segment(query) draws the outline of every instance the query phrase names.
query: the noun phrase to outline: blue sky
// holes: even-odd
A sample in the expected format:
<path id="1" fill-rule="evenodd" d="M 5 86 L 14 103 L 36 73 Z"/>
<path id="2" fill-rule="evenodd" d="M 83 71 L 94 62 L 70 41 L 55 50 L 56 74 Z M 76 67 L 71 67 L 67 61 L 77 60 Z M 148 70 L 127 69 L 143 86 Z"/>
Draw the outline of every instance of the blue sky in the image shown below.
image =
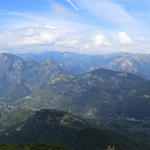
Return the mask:
<path id="1" fill-rule="evenodd" d="M 18 0 L 7 0 L 0 2 L 0 51 L 5 51 L 14 53 L 29 52 L 39 52 L 51 50 L 65 51 L 69 51 L 85 53 L 103 53 L 122 52 L 145 53 L 150 53 L 150 37 L 149 39 L 150 31 L 150 1 L 148 0 L 140 1 L 142 0 L 71 0 L 28 0 L 24 1 Z"/>

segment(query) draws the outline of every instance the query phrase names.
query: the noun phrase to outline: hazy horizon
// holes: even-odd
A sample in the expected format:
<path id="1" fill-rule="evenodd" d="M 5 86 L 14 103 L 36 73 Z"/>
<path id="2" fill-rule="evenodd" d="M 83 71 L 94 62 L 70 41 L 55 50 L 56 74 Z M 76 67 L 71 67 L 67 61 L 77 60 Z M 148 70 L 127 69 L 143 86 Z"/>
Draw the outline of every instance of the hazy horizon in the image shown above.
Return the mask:
<path id="1" fill-rule="evenodd" d="M 142 53 L 138 52 L 120 52 L 122 51 L 118 52 L 114 52 L 100 53 L 95 53 L 81 52 L 67 51 L 50 50 L 46 50 L 48 51 L 30 51 L 16 52 L 4 51 L 0 51 L 0 54 L 4 53 L 5 54 L 11 54 L 15 55 L 26 54 L 41 54 L 53 52 L 62 53 L 68 53 L 72 54 L 70 53 L 74 54 L 85 55 L 94 56 L 99 55 L 103 56 L 107 55 L 105 56 L 110 55 L 116 55 L 123 54 L 138 55 L 150 55 L 150 53 L 144 53 L 140 52 Z"/>

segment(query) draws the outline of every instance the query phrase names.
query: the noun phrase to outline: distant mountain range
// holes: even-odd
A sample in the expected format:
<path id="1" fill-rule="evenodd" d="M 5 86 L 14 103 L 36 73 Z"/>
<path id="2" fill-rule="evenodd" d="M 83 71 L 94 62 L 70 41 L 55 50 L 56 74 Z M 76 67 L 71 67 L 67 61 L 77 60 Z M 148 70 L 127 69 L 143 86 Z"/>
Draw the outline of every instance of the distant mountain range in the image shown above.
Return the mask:
<path id="1" fill-rule="evenodd" d="M 74 53 L 67 52 L 63 52 L 49 51 L 51 52 L 46 52 L 39 54 L 30 53 L 28 54 L 19 54 L 17 55 L 25 59 L 30 60 L 42 61 L 46 59 L 50 59 L 54 61 L 56 63 L 60 65 L 63 69 L 71 72 L 75 74 L 88 73 L 86 72 L 92 71 L 96 69 L 104 68 L 107 69 L 117 71 L 132 73 L 148 79 L 150 79 L 150 55 L 148 54 L 141 54 L 121 53 L 117 53 L 105 55 L 90 55 Z"/>
<path id="2" fill-rule="evenodd" d="M 140 149 L 147 150 L 150 146 L 140 142 L 140 141 L 135 142 L 135 141 L 125 137 L 119 134 L 106 129 L 102 129 L 94 127 L 93 125 L 76 116 L 69 113 L 49 109 L 37 111 L 32 115 L 30 115 L 33 111 L 33 110 L 29 113 L 30 109 L 24 111 L 28 112 L 29 116 L 26 114 L 22 114 L 23 110 L 19 109 L 14 112 L 16 116 L 9 114 L 3 117 L 6 122 L 3 122 L 5 124 L 9 124 L 9 127 L 5 128 L 1 128 L 0 137 L 0 141 L 9 143 L 14 144 L 29 143 L 33 142 L 56 143 L 75 150 L 114 150 L 112 149 L 121 150 L 142 150 Z M 21 121 L 19 121 L 12 126 L 10 120 L 15 121 L 17 116 L 21 116 L 17 118 Z M 28 116 L 28 119 L 24 120 L 23 118 Z"/>

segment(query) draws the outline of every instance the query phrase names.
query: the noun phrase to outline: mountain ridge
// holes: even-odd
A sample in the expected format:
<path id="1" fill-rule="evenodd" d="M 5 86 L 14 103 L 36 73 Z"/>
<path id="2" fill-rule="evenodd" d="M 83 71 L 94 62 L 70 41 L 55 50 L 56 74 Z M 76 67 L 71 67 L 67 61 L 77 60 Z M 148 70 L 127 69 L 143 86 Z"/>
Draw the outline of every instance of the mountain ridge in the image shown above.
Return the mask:
<path id="1" fill-rule="evenodd" d="M 45 59 L 49 58 L 59 65 L 65 70 L 69 71 L 75 74 L 79 74 L 88 72 L 96 69 L 103 68 L 116 71 L 126 72 L 135 74 L 145 78 L 150 79 L 150 71 L 149 67 L 150 63 L 150 55 L 148 54 L 143 54 L 123 53 L 119 53 L 90 55 L 91 54 L 83 54 L 67 52 L 48 51 L 38 54 L 34 53 L 30 54 L 16 54 L 19 56 L 27 60 L 32 60 L 41 61 Z"/>
<path id="2" fill-rule="evenodd" d="M 37 89 L 44 84 L 49 81 L 61 74 L 66 74 L 66 72 L 61 69 L 58 65 L 54 63 L 50 60 L 46 60 L 42 62 L 31 61 L 27 61 L 17 56 L 11 54 L 1 53 L 0 56 L 1 61 L 0 64 L 0 70 L 1 68 L 0 77 L 0 95 L 1 101 L 2 103 L 9 102 L 10 104 L 15 100 L 25 96 L 28 96 L 32 91 Z"/>

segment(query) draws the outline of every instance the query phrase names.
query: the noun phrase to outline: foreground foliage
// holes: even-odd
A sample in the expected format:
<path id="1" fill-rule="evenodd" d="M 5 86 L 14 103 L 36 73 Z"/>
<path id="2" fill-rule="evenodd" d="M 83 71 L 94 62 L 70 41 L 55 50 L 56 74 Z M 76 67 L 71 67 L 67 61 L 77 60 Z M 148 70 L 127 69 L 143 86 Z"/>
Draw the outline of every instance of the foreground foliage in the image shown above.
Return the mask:
<path id="1" fill-rule="evenodd" d="M 68 150 L 70 149 L 66 148 L 56 145 L 52 144 L 41 143 L 31 144 L 25 144 L 17 145 L 13 146 L 12 144 L 12 146 L 2 143 L 0 143 L 0 150 Z"/>

